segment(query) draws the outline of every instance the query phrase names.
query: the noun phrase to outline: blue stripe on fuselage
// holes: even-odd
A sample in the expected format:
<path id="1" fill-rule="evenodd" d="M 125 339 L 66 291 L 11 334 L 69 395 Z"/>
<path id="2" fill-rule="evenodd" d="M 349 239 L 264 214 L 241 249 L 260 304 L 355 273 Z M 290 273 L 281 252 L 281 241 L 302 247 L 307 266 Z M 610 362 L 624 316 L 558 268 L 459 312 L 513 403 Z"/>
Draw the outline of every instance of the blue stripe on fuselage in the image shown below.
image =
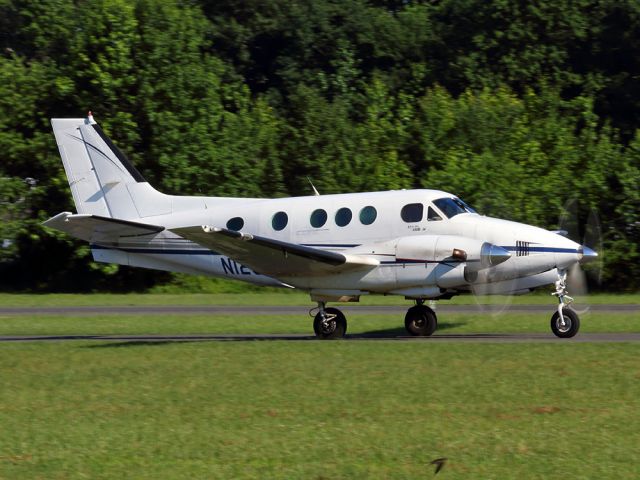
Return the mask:
<path id="1" fill-rule="evenodd" d="M 540 247 L 530 246 L 526 248 L 529 252 L 552 253 L 580 253 L 579 249 L 562 248 L 554 247 Z M 520 249 L 515 246 L 499 246 L 509 251 L 517 251 Z"/>

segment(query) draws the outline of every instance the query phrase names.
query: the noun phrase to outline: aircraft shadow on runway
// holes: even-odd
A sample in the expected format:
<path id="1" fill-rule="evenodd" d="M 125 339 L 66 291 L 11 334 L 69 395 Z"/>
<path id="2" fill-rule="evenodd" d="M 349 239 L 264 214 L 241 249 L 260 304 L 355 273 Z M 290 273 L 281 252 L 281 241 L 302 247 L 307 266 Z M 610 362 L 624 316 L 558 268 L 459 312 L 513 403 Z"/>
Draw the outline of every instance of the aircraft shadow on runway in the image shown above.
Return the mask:
<path id="1" fill-rule="evenodd" d="M 400 327 L 394 327 L 394 328 L 375 330 L 365 332 L 351 335 L 347 334 L 347 337 L 358 338 L 397 338 L 401 337 L 405 338 L 410 336 L 404 328 Z M 438 323 L 437 332 L 440 332 L 444 330 L 448 330 L 465 325 L 467 322 L 448 323 L 444 322 L 442 323 Z"/>
<path id="2" fill-rule="evenodd" d="M 117 348 L 143 346 L 160 346 L 169 344 L 219 341 L 230 342 L 267 341 L 312 341 L 317 340 L 314 335 L 273 334 L 245 335 L 204 335 L 199 335 L 169 338 L 148 336 L 135 336 L 119 338 L 104 338 L 109 343 L 102 343 L 84 346 L 84 348 Z M 388 329 L 367 331 L 362 333 L 348 334 L 344 340 L 369 339 L 381 340 L 388 339 L 405 339 L 418 338 L 409 336 L 404 328 L 396 327 Z M 460 326 L 465 323 L 445 323 L 438 324 L 438 331 L 446 330 Z M 92 340 L 99 340 L 93 336 Z"/>

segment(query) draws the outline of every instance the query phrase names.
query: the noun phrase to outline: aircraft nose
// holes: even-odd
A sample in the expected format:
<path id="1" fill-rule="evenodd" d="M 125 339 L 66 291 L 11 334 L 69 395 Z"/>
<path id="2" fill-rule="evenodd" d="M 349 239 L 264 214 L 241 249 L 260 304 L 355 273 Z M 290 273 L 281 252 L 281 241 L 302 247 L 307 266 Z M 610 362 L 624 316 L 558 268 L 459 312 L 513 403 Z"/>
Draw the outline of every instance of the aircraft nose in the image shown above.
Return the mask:
<path id="1" fill-rule="evenodd" d="M 598 253 L 586 246 L 582 245 L 579 249 L 580 259 L 580 263 L 588 263 L 593 261 L 597 259 L 598 255 Z"/>

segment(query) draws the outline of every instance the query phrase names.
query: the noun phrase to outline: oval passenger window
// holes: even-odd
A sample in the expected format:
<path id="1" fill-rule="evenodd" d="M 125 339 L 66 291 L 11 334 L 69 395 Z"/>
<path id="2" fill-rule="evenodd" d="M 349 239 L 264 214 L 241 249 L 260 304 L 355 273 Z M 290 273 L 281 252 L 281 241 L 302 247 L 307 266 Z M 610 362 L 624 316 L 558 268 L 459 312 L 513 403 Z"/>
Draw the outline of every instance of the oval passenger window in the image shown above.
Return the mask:
<path id="1" fill-rule="evenodd" d="M 352 218 L 352 212 L 349 208 L 343 207 L 338 210 L 335 215 L 335 222 L 339 227 L 343 227 L 347 225 L 351 222 Z"/>
<path id="2" fill-rule="evenodd" d="M 274 230 L 279 231 L 283 230 L 287 225 L 288 223 L 288 215 L 284 212 L 280 211 L 282 212 L 277 212 L 272 218 L 272 226 Z"/>
<path id="3" fill-rule="evenodd" d="M 360 212 L 359 216 L 360 220 L 363 225 L 370 225 L 375 221 L 377 217 L 377 213 L 376 209 L 372 206 L 365 206 Z"/>
<path id="4" fill-rule="evenodd" d="M 315 228 L 320 228 L 326 223 L 327 219 L 327 212 L 322 209 L 316 209 L 311 215 L 310 220 L 311 226 Z"/>
<path id="5" fill-rule="evenodd" d="M 244 224 L 244 220 L 240 217 L 234 217 L 227 222 L 226 227 L 229 230 L 235 231 L 239 231 L 243 228 Z"/>

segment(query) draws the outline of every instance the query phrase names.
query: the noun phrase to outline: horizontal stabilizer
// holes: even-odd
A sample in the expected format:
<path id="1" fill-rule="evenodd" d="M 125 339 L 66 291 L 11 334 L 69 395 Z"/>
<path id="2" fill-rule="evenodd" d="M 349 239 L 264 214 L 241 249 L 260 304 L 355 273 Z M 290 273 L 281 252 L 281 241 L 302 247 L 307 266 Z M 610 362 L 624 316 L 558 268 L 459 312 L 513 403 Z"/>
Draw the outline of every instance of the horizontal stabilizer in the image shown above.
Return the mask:
<path id="1" fill-rule="evenodd" d="M 116 241 L 120 238 L 125 237 L 131 237 L 154 234 L 163 231 L 165 227 L 136 222 L 87 214 L 73 214 L 69 212 L 63 212 L 51 218 L 43 223 L 45 226 L 59 230 L 86 241 L 98 243 Z"/>
<path id="2" fill-rule="evenodd" d="M 349 270 L 371 268 L 379 264 L 378 260 L 365 256 L 347 255 L 343 254 L 253 235 L 220 228 L 205 226 L 190 227 L 171 229 L 173 233 L 197 243 L 202 246 L 227 256 L 263 275 L 286 277 L 291 276 L 317 276 L 343 272 Z"/>

